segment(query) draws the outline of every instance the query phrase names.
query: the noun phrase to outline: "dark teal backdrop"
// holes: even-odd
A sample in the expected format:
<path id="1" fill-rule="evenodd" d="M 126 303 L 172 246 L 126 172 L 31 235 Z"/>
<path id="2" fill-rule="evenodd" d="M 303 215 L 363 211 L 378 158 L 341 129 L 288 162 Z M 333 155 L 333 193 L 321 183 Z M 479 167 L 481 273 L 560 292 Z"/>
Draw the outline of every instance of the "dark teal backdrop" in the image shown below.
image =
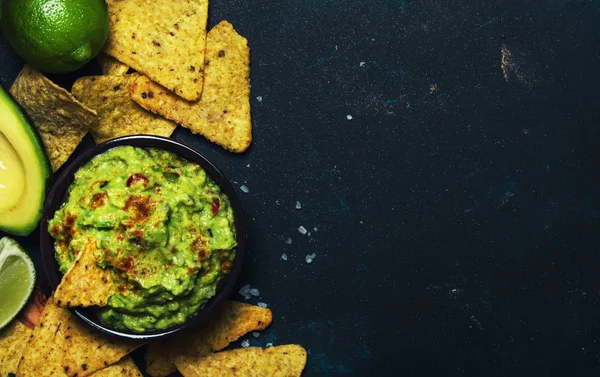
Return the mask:
<path id="1" fill-rule="evenodd" d="M 233 155 L 180 128 L 173 137 L 191 144 L 213 161 L 239 187 L 245 184 L 250 192 L 238 191 L 248 220 L 249 250 L 239 287 L 248 284 L 259 289 L 260 297 L 249 302 L 265 302 L 274 310 L 274 323 L 257 338 L 245 337 L 253 345 L 300 343 L 310 351 L 305 376 L 597 376 L 600 372 L 600 243 L 598 214 L 600 210 L 600 1 L 584 0 L 384 0 L 362 1 L 324 0 L 213 0 L 210 6 L 210 26 L 226 18 L 248 39 L 252 52 L 252 110 L 255 142 L 245 155 Z M 1 82 L 7 88 L 22 65 L 2 41 L 0 49 Z M 68 87 L 76 76 L 100 71 L 93 63 L 77 74 L 52 78 Z M 36 255 L 37 238 L 20 239 Z M 317 254 L 311 265 L 304 262 L 307 254 Z M 301 235 L 296 229 L 303 225 L 311 234 Z M 93 143 L 89 136 L 79 151 Z"/>

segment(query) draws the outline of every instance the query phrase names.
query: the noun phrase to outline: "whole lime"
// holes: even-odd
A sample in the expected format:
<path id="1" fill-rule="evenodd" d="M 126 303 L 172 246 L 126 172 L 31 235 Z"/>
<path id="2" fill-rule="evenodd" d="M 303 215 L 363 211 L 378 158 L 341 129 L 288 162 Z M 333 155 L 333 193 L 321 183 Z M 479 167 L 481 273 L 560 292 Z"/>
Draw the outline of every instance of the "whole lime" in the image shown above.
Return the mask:
<path id="1" fill-rule="evenodd" d="M 24 61 L 41 71 L 52 73 L 63 73 L 73 71 L 81 67 L 96 56 L 105 42 L 108 34 L 108 13 L 106 4 L 104 0 L 4 0 L 2 6 L 2 32 L 12 47 Z"/>

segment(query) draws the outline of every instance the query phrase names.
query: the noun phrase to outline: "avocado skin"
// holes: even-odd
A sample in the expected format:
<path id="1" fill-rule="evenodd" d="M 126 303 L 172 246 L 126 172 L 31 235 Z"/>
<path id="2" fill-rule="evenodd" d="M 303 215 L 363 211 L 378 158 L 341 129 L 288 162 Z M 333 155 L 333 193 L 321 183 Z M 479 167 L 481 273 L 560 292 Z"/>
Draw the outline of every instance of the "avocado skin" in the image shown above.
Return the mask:
<path id="1" fill-rule="evenodd" d="M 33 182 L 35 187 L 22 197 L 19 205 L 8 212 L 0 212 L 0 231 L 19 236 L 25 236 L 31 234 L 39 224 L 47 192 L 50 186 L 50 181 L 52 174 L 49 161 L 39 135 L 25 114 L 13 98 L 0 85 L 0 130 L 6 137 L 8 127 L 13 127 L 11 134 L 16 134 L 18 137 L 8 138 L 23 163 L 26 179 Z M 24 203 L 28 204 L 26 210 L 20 210 Z"/>

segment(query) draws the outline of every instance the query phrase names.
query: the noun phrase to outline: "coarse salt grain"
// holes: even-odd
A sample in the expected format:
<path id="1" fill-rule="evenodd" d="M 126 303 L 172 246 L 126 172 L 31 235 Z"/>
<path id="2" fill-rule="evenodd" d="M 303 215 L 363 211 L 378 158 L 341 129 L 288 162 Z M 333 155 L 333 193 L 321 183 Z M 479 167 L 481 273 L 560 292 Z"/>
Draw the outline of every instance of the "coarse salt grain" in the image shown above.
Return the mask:
<path id="1" fill-rule="evenodd" d="M 254 338 L 258 338 L 260 336 L 260 332 L 254 331 L 252 334 Z"/>
<path id="2" fill-rule="evenodd" d="M 281 260 L 286 261 L 288 260 L 288 258 L 287 254 L 283 253 L 281 256 Z"/>
<path id="3" fill-rule="evenodd" d="M 301 226 L 297 229 L 298 231 L 299 232 L 304 235 L 305 233 L 306 235 L 307 231 L 303 226 Z"/>
<path id="4" fill-rule="evenodd" d="M 242 341 L 241 346 L 244 348 L 246 348 L 250 346 L 249 340 L 246 339 Z"/>
<path id="5" fill-rule="evenodd" d="M 363 60 L 362 62 L 359 63 L 359 66 L 362 67 L 366 64 Z"/>
<path id="6" fill-rule="evenodd" d="M 245 285 L 239 290 L 239 294 L 241 295 L 247 300 L 251 298 L 251 296 L 249 292 L 250 290 L 250 285 Z"/>
<path id="7" fill-rule="evenodd" d="M 292 244 L 292 240 L 291 238 L 287 238 L 285 241 L 285 243 L 289 245 L 290 244 Z"/>
<path id="8" fill-rule="evenodd" d="M 258 96 L 255 98 L 259 101 L 257 102 L 262 102 L 263 99 L 262 96 Z"/>
<path id="9" fill-rule="evenodd" d="M 250 295 L 255 296 L 259 296 L 260 294 L 258 289 L 254 288 L 249 290 Z"/>
<path id="10" fill-rule="evenodd" d="M 305 257 L 305 260 L 307 264 L 308 264 L 312 263 L 315 258 L 316 258 L 316 254 L 314 253 L 312 254 L 310 254 Z"/>
<path id="11" fill-rule="evenodd" d="M 244 193 L 248 193 L 249 192 L 249 188 L 245 185 L 241 185 L 243 186 L 240 186 L 240 188 Z"/>
<path id="12" fill-rule="evenodd" d="M 353 119 L 352 115 L 348 115 L 345 117 L 349 120 L 352 120 Z"/>
<path id="13" fill-rule="evenodd" d="M 315 232 L 319 230 L 317 229 L 319 228 L 315 227 L 313 228 Z"/>
<path id="14" fill-rule="evenodd" d="M 269 342 L 267 343 L 266 343 L 265 347 L 272 347 L 273 345 L 273 343 Z"/>
<path id="15" fill-rule="evenodd" d="M 301 209 L 302 207 L 300 202 L 298 201 L 297 200 L 295 208 L 297 209 Z"/>
<path id="16" fill-rule="evenodd" d="M 258 302 L 257 305 L 261 308 L 266 308 L 269 306 L 266 303 L 262 302 Z"/>

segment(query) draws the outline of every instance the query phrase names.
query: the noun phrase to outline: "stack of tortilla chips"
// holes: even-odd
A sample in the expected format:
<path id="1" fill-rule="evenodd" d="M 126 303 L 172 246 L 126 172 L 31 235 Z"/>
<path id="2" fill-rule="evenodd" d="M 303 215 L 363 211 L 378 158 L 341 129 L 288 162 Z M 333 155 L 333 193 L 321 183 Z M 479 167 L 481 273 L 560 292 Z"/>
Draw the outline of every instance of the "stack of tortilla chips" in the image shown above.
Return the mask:
<path id="1" fill-rule="evenodd" d="M 37 128 L 55 172 L 66 161 L 89 130 L 97 143 L 126 135 L 147 134 L 169 137 L 179 124 L 233 152 L 245 152 L 252 141 L 252 130 L 250 114 L 249 63 L 249 51 L 247 40 L 238 34 L 229 22 L 223 21 L 207 33 L 208 0 L 158 0 L 150 3 L 145 0 L 107 0 L 110 21 L 109 36 L 103 53 L 98 58 L 104 75 L 79 78 L 75 83 L 70 94 L 30 67 L 25 66 L 10 91 Z"/>
<path id="2" fill-rule="evenodd" d="M 84 325 L 67 310 L 56 305 L 56 299 L 52 296 L 45 305 L 37 323 L 29 325 L 32 329 L 18 320 L 13 321 L 8 327 L 0 331 L 0 376 L 16 375 L 22 377 L 37 376 L 81 377 L 85 376 L 100 377 L 126 376 L 131 377 L 142 377 L 141 372 L 128 354 L 145 343 L 139 341 L 123 340 L 106 336 Z M 218 375 L 227 376 L 300 376 L 306 363 L 306 352 L 300 345 L 285 345 L 266 348 L 254 347 L 218 352 L 247 333 L 264 329 L 272 322 L 272 312 L 268 309 L 238 302 L 228 301 L 221 312 L 203 327 L 191 332 L 149 344 L 146 353 L 147 372 L 153 377 L 166 376 L 178 369 L 185 377 L 194 377 Z"/>

